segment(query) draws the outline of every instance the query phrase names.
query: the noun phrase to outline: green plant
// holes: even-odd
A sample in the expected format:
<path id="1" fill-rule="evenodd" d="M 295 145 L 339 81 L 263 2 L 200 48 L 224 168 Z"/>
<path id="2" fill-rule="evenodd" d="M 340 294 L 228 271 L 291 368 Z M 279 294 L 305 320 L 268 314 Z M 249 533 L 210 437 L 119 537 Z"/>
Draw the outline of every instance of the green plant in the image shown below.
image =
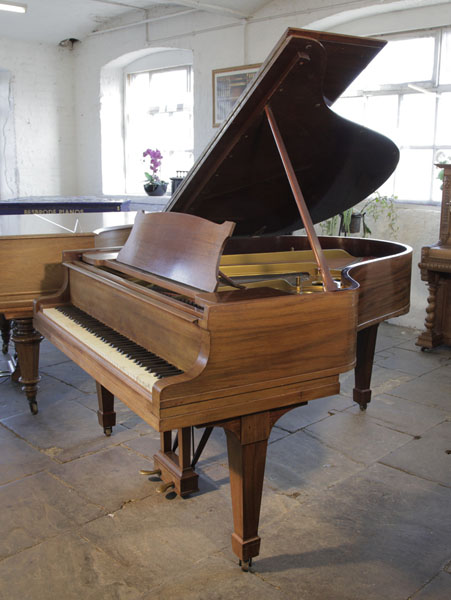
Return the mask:
<path id="1" fill-rule="evenodd" d="M 337 214 L 330 218 L 325 221 L 321 222 L 320 225 L 321 231 L 323 235 L 334 236 L 338 225 L 340 221 L 340 215 Z"/>
<path id="2" fill-rule="evenodd" d="M 376 192 L 367 198 L 358 208 L 350 208 L 320 224 L 322 232 L 327 235 L 334 235 L 339 221 L 340 227 L 339 233 L 344 232 L 346 236 L 351 230 L 351 221 L 353 216 L 360 216 L 363 224 L 363 238 L 372 233 L 365 218 L 369 217 L 375 222 L 379 220 L 383 215 L 386 219 L 388 228 L 391 234 L 395 237 L 399 228 L 397 220 L 397 209 L 395 204 L 396 196 L 384 196 Z"/>

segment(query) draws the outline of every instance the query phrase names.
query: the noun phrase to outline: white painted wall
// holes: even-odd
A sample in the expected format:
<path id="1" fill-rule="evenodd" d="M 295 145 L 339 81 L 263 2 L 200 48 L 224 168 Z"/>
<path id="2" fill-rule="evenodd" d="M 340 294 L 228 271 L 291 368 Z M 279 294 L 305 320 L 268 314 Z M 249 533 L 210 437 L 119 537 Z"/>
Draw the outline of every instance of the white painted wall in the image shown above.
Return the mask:
<path id="1" fill-rule="evenodd" d="M 162 48 L 192 50 L 194 71 L 194 101 L 195 155 L 199 155 L 216 131 L 212 126 L 212 92 L 211 71 L 217 68 L 262 62 L 288 26 L 318 28 L 331 31 L 364 35 L 447 25 L 451 23 L 451 3 L 440 0 L 422 0 L 414 10 L 404 11 L 405 3 L 401 0 L 356 2 L 335 0 L 273 0 L 248 23 L 205 13 L 192 13 L 180 17 L 90 36 L 75 46 L 73 51 L 57 47 L 0 40 L 0 69 L 11 72 L 16 143 L 17 171 L 10 165 L 18 195 L 95 195 L 103 191 L 123 193 L 123 154 L 121 149 L 123 73 L 129 63 Z M 426 292 L 419 280 L 416 264 L 421 246 L 435 241 L 438 236 L 438 210 L 403 205 L 399 208 L 403 216 L 399 239 L 413 245 L 416 251 L 411 315 L 398 319 L 399 323 L 422 327 Z M 100 119 L 107 112 L 118 117 L 111 127 Z M 374 232 L 382 238 L 386 237 L 385 231 Z M 434 2 L 439 6 L 426 6 Z"/>
<path id="2" fill-rule="evenodd" d="M 0 70 L 10 72 L 9 99 L 10 112 L 8 116 L 2 112 L 2 122 L 7 123 L 7 129 L 4 136 L 9 149 L 7 162 L 2 164 L 2 175 L 1 198 L 42 194 L 75 193 L 77 173 L 73 111 L 73 57 L 64 49 L 47 45 L 19 42 L 0 38 Z M 15 161 L 11 156 L 11 149 L 15 147 Z M 3 91 L 5 92 L 5 81 L 3 80 Z M 2 107 L 6 108 L 4 101 Z"/>

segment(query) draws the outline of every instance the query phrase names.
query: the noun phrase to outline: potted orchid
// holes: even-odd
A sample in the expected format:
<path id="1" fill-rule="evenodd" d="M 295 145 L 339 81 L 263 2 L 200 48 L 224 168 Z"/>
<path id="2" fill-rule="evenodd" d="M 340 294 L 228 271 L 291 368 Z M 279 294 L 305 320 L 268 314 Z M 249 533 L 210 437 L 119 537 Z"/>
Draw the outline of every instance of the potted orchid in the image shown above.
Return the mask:
<path id="1" fill-rule="evenodd" d="M 159 196 L 166 194 L 167 182 L 161 180 L 158 174 L 163 157 L 161 153 L 158 149 L 153 150 L 148 148 L 143 153 L 143 160 L 145 161 L 147 156 L 149 159 L 149 169 L 145 173 L 146 181 L 144 185 L 144 189 L 148 195 Z"/>

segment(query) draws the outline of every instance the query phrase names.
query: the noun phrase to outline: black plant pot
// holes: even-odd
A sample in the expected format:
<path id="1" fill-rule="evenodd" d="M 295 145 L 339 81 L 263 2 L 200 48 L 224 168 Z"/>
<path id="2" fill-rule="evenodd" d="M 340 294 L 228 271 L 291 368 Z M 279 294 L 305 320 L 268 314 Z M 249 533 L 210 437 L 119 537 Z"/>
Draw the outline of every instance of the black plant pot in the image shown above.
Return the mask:
<path id="1" fill-rule="evenodd" d="M 161 196 L 165 194 L 167 189 L 167 183 L 163 183 L 163 182 L 157 184 L 155 183 L 148 182 L 144 184 L 144 189 L 147 195 L 152 196 Z"/>

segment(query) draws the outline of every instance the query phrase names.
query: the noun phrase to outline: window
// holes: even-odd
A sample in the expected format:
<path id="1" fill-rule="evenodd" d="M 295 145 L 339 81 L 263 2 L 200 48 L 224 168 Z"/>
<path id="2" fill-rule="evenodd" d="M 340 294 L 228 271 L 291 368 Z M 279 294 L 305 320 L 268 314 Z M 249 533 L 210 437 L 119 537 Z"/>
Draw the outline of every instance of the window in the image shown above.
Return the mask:
<path id="1" fill-rule="evenodd" d="M 440 182 L 437 178 L 438 169 L 433 164 L 451 158 L 451 29 L 442 29 L 412 34 L 408 36 L 387 37 L 389 42 L 363 73 L 359 76 L 334 105 L 334 110 L 346 118 L 358 122 L 391 138 L 400 147 L 400 161 L 394 175 L 379 189 L 382 194 L 395 195 L 402 201 L 439 202 L 441 198 Z"/>
<path id="2" fill-rule="evenodd" d="M 146 71 L 127 75 L 126 84 L 125 115 L 125 127 L 126 193 L 143 194 L 144 172 L 149 164 L 143 162 L 143 153 L 147 148 L 160 150 L 163 156 L 161 169 L 159 174 L 161 179 L 169 182 L 170 177 L 175 177 L 177 172 L 189 170 L 193 162 L 193 111 L 192 88 L 192 66 L 184 66 L 170 69 Z"/>

